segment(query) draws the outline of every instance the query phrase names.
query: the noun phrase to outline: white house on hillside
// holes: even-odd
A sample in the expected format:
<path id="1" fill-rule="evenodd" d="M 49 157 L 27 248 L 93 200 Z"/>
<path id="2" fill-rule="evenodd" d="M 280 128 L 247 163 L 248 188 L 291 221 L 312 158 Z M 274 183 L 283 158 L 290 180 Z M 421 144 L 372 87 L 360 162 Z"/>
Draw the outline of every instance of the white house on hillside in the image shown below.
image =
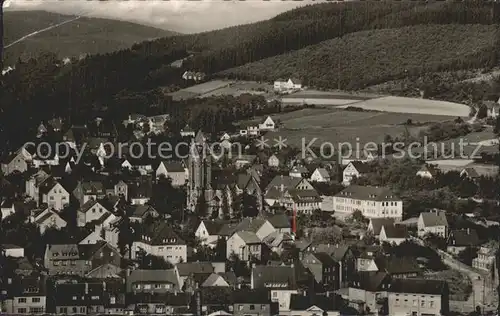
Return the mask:
<path id="1" fill-rule="evenodd" d="M 363 176 L 365 174 L 369 172 L 369 167 L 367 164 L 360 161 L 352 161 L 347 165 L 343 171 L 343 184 L 346 185 L 350 185 L 351 181 L 355 178 L 359 178 Z"/>
<path id="2" fill-rule="evenodd" d="M 438 211 L 428 212 L 424 212 L 420 214 L 417 225 L 418 229 L 418 236 L 423 237 L 427 234 L 434 234 L 439 236 L 443 238 L 447 238 L 448 224 L 447 219 L 444 211 Z"/>
<path id="3" fill-rule="evenodd" d="M 269 115 L 264 121 L 263 123 L 259 124 L 259 130 L 264 131 L 271 131 L 275 129 L 275 123 Z"/>
<path id="4" fill-rule="evenodd" d="M 302 84 L 301 80 L 293 78 L 289 78 L 288 80 L 283 79 L 279 79 L 274 82 L 274 90 L 279 92 L 289 90 L 297 90 L 302 89 Z"/>

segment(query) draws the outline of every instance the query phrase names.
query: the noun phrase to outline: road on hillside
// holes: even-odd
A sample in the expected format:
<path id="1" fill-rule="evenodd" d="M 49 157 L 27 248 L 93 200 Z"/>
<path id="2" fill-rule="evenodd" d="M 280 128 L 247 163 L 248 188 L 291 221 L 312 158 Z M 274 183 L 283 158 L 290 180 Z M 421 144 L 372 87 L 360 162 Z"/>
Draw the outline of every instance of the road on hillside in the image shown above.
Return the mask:
<path id="1" fill-rule="evenodd" d="M 474 311 L 476 306 L 480 306 L 483 311 L 492 311 L 496 310 L 497 302 L 497 295 L 495 285 L 492 286 L 491 277 L 487 272 L 481 273 L 462 263 L 455 259 L 444 251 L 438 250 L 438 252 L 446 265 L 453 269 L 461 271 L 469 277 L 472 283 L 472 292 L 467 301 L 450 301 L 450 309 L 459 312 L 470 312 Z"/>

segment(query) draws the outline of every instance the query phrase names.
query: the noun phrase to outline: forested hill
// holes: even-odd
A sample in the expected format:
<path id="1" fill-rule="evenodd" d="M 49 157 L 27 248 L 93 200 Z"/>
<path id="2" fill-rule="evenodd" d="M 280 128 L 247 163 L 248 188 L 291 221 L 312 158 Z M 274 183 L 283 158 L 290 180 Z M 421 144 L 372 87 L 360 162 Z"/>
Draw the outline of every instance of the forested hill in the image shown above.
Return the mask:
<path id="1" fill-rule="evenodd" d="M 27 59 L 45 51 L 54 52 L 61 58 L 79 56 L 83 54 L 90 54 L 105 53 L 128 48 L 135 43 L 176 34 L 168 31 L 129 22 L 98 18 L 83 17 L 67 24 L 63 22 L 72 20 L 77 16 L 66 15 L 41 11 L 5 11 L 4 16 L 4 41 L 7 45 L 33 32 L 63 23 L 62 25 L 35 35 L 7 48 L 5 64 L 9 65 L 16 62 L 18 58 Z"/>
<path id="2" fill-rule="evenodd" d="M 185 69 L 201 70 L 210 74 L 307 47 L 351 33 L 388 28 L 396 29 L 419 24 L 462 24 L 467 31 L 471 24 L 497 25 L 500 15 L 500 4 L 481 1 L 424 3 L 418 2 L 360 2 L 327 3 L 303 7 L 279 15 L 266 21 L 197 34 L 163 38 L 133 45 L 131 49 L 89 57 L 63 66 L 55 54 L 45 54 L 35 59 L 16 65 L 16 69 L 3 78 L 4 86 L 0 94 L 0 127 L 6 140 L 10 138 L 6 135 L 23 135 L 28 128 L 35 126 L 42 120 L 50 118 L 54 115 L 68 115 L 70 111 L 75 116 L 83 119 L 87 115 L 95 115 L 95 110 L 105 108 L 112 110 L 118 120 L 123 109 L 116 96 L 136 100 L 131 95 L 163 86 L 180 85 L 180 76 Z M 391 51 L 386 44 L 375 41 L 372 49 L 385 50 L 386 59 L 399 58 L 400 51 Z M 169 64 L 175 60 L 191 55 L 183 69 L 170 68 Z M 420 28 L 417 41 L 426 41 L 427 28 Z M 497 49 L 493 49 L 493 54 L 487 58 L 494 65 L 498 64 Z M 362 69 L 375 61 L 368 59 L 361 60 L 358 69 Z M 403 49 L 411 50 L 416 43 L 406 40 Z M 367 37 L 364 45 L 368 48 L 375 37 Z M 329 57 L 325 55 L 326 67 L 332 67 L 328 63 Z M 442 70 L 448 68 L 450 63 L 443 63 Z M 393 77 L 378 77 L 379 82 Z M 473 32 L 468 32 L 472 38 L 476 36 Z M 144 107 L 139 101 L 136 107 Z M 441 48 L 445 50 L 450 48 L 445 45 Z M 441 49 L 436 45 L 436 53 Z M 464 62 L 463 67 L 470 67 Z M 498 42 L 492 40 L 493 46 Z"/>

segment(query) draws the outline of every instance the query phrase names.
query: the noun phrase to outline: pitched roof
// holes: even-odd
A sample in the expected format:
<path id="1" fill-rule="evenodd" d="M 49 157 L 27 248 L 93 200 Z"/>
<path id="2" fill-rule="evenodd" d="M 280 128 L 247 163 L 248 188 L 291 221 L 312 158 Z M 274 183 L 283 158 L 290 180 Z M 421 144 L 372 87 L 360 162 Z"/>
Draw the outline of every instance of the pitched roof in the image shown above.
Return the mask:
<path id="1" fill-rule="evenodd" d="M 318 171 L 318 172 L 321 176 L 323 178 L 329 178 L 330 176 L 328 172 L 325 168 L 316 168 L 315 172 L 316 171 Z"/>
<path id="2" fill-rule="evenodd" d="M 395 238 L 400 239 L 407 238 L 408 236 L 408 232 L 406 226 L 400 225 L 390 225 L 386 226 L 384 225 L 383 227 L 385 234 L 387 238 Z"/>
<path id="3" fill-rule="evenodd" d="M 146 227 L 141 227 L 142 231 L 141 237 L 142 241 L 148 244 L 153 245 L 185 245 L 185 241 L 182 240 L 174 231 L 172 227 L 168 224 L 164 222 L 159 222 L 157 221 Z"/>
<path id="4" fill-rule="evenodd" d="M 278 288 L 297 289 L 296 273 L 293 266 L 270 266 L 258 265 L 253 267 L 251 273 L 253 281 L 253 288 Z"/>
<path id="5" fill-rule="evenodd" d="M 476 230 L 472 229 L 462 229 L 460 230 L 454 230 L 450 232 L 450 234 L 448 244 L 450 246 L 454 246 L 458 247 L 463 246 L 477 246 L 481 243 L 478 236 Z"/>
<path id="6" fill-rule="evenodd" d="M 317 252 L 313 254 L 318 260 L 321 264 L 328 266 L 331 266 L 336 265 L 336 261 L 327 253 L 323 252 Z"/>
<path id="7" fill-rule="evenodd" d="M 374 236 L 379 236 L 382 226 L 388 227 L 386 226 L 393 226 L 395 221 L 394 218 L 374 218 L 370 219 L 370 222 Z"/>
<path id="8" fill-rule="evenodd" d="M 364 186 L 355 185 L 351 185 L 335 195 L 337 197 L 347 197 L 355 199 L 363 200 L 378 201 L 400 201 L 401 199 L 394 194 L 390 189 L 386 187 Z"/>
<path id="9" fill-rule="evenodd" d="M 281 228 L 290 228 L 291 226 L 290 220 L 288 216 L 285 214 L 273 214 L 275 215 L 268 216 L 267 219 L 273 227 L 278 229 Z"/>
<path id="10" fill-rule="evenodd" d="M 380 271 L 383 271 L 390 274 L 419 273 L 422 271 L 415 260 L 413 258 L 403 257 L 398 257 L 390 256 L 388 257 L 380 257 L 375 259 L 375 262 Z"/>
<path id="11" fill-rule="evenodd" d="M 162 161 L 161 163 L 164 165 L 165 169 L 169 172 L 185 172 L 185 170 L 181 162 L 179 161 Z"/>
<path id="12" fill-rule="evenodd" d="M 424 212 L 419 215 L 421 216 L 425 227 L 445 226 L 448 226 L 448 224 L 445 213 L 441 211 L 436 211 L 438 212 Z"/>
<path id="13" fill-rule="evenodd" d="M 176 266 L 178 270 L 178 272 L 181 277 L 184 276 L 189 276 L 192 274 L 203 274 L 212 273 L 214 272 L 214 268 L 211 263 L 212 262 L 185 262 L 183 263 L 178 263 Z"/>
<path id="14" fill-rule="evenodd" d="M 373 292 L 382 290 L 384 284 L 388 284 L 390 279 L 389 275 L 385 272 L 373 271 L 361 271 L 356 273 L 353 277 L 351 282 L 352 286 Z"/>
<path id="15" fill-rule="evenodd" d="M 393 279 L 390 285 L 390 292 L 397 293 L 407 293 L 424 294 L 428 294 L 439 295 L 443 293 L 448 286 L 447 282 L 441 280 L 419 279 L 409 279 Z"/>
<path id="16" fill-rule="evenodd" d="M 202 221 L 209 235 L 218 235 L 224 225 L 228 223 L 223 221 L 207 220 Z"/>
<path id="17" fill-rule="evenodd" d="M 132 292 L 132 284 L 139 282 L 167 282 L 173 284 L 179 290 L 179 281 L 178 276 L 175 269 L 156 270 L 145 270 L 139 269 L 137 270 L 133 270 L 130 274 L 127 279 L 127 291 Z"/>
<path id="18" fill-rule="evenodd" d="M 207 287 L 214 286 L 215 282 L 217 282 L 217 280 L 221 278 L 224 279 L 221 275 L 215 273 L 211 273 L 206 279 L 201 286 L 203 287 Z M 229 286 L 229 283 L 228 284 Z"/>
<path id="19" fill-rule="evenodd" d="M 234 234 L 238 235 L 246 244 L 257 244 L 262 242 L 254 232 L 246 231 L 239 231 Z"/>
<path id="20" fill-rule="evenodd" d="M 246 231 L 250 232 L 257 233 L 260 228 L 265 224 L 267 220 L 263 218 L 259 217 L 251 218 L 253 217 L 249 217 L 245 218 L 236 226 L 235 231 Z"/>
<path id="21" fill-rule="evenodd" d="M 357 171 L 362 174 L 371 172 L 370 171 L 370 169 L 369 165 L 361 161 L 356 161 L 358 160 L 350 162 Z"/>
<path id="22" fill-rule="evenodd" d="M 283 185 L 285 189 L 293 189 L 303 180 L 302 178 L 292 177 L 284 175 L 278 175 L 273 178 L 273 179 L 269 184 L 266 189 L 267 190 L 274 187 L 274 188 L 278 188 L 278 189 Z"/>

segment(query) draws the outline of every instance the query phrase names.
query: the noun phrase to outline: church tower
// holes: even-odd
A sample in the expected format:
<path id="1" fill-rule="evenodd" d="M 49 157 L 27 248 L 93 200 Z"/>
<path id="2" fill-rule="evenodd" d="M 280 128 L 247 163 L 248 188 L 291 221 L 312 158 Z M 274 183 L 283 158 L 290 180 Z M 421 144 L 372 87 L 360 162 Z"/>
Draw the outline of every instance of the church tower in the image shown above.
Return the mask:
<path id="1" fill-rule="evenodd" d="M 211 191 L 211 184 L 212 176 L 211 172 L 212 166 L 212 158 L 205 135 L 200 130 L 194 139 L 191 140 L 188 161 L 188 172 L 189 180 L 188 178 L 187 206 L 190 210 L 194 210 L 201 194 L 205 194 L 207 198 L 207 191 Z"/>

